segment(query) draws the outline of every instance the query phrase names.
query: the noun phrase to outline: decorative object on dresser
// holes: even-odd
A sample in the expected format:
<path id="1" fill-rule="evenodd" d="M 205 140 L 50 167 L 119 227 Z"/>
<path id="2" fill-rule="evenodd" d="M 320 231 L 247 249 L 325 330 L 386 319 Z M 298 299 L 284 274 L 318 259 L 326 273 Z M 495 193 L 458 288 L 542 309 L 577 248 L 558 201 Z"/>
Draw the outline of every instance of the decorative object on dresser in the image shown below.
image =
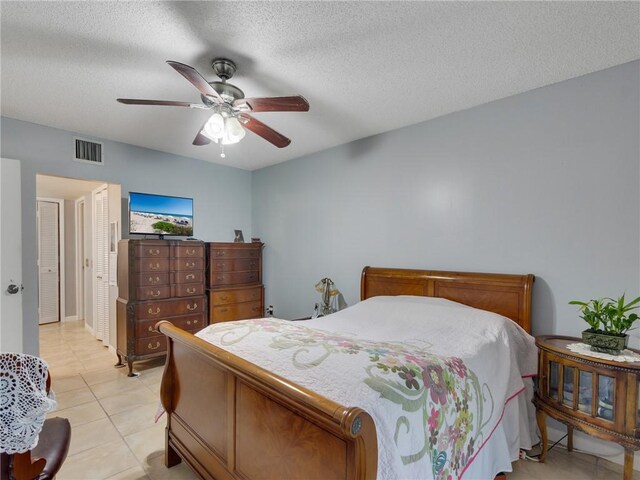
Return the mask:
<path id="1" fill-rule="evenodd" d="M 118 261 L 117 340 L 118 367 L 124 365 L 122 361 L 123 357 L 128 362 L 129 376 L 133 376 L 133 361 L 166 354 L 166 339 L 154 327 L 159 320 L 167 320 L 179 327 L 194 333 L 207 325 L 204 279 L 205 264 L 204 255 L 204 243 L 200 241 L 156 240 L 121 240 L 119 244 Z"/>
<path id="2" fill-rule="evenodd" d="M 209 323 L 254 318 L 264 317 L 264 287 L 262 283 L 262 243 L 236 243 L 208 242 L 206 246 L 207 256 L 207 269 L 206 282 L 209 305 Z"/>
<path id="3" fill-rule="evenodd" d="M 615 442 L 623 446 L 625 450 L 624 463 L 624 480 L 631 480 L 633 476 L 633 464 L 634 452 L 640 448 L 640 439 L 638 435 L 640 428 L 639 398 L 640 394 L 640 362 L 621 362 L 593 357 L 571 351 L 568 347 L 581 339 L 561 336 L 538 336 L 535 341 L 539 349 L 539 386 L 534 397 L 537 413 L 537 420 L 542 436 L 542 451 L 540 457 L 541 462 L 545 461 L 548 443 L 546 425 L 547 415 L 567 425 L 568 435 L 567 447 L 570 452 L 573 448 L 573 429 L 577 428 L 587 434 L 605 440 Z"/>
<path id="4" fill-rule="evenodd" d="M 635 321 L 639 318 L 637 314 L 629 312 L 640 307 L 640 296 L 625 304 L 625 296 L 624 294 L 616 300 L 609 298 L 596 299 L 588 302 L 572 301 L 568 304 L 580 306 L 581 318 L 592 327 L 582 332 L 583 343 L 590 345 L 592 351 L 616 355 L 626 348 L 628 343 L 628 337 L 626 333 L 632 326 Z"/>

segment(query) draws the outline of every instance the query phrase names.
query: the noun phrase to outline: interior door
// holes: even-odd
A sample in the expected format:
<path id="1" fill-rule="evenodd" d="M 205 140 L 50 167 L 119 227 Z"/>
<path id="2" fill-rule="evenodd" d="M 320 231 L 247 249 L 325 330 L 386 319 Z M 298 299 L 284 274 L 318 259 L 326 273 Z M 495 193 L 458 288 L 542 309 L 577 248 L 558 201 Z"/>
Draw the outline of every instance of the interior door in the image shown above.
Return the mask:
<path id="1" fill-rule="evenodd" d="M 21 184 L 20 161 L 1 158 L 0 163 L 0 307 L 0 352 L 23 352 L 22 329 L 22 264 L 21 209 Z"/>
<path id="2" fill-rule="evenodd" d="M 109 227 L 108 204 L 108 192 L 106 187 L 96 192 L 95 197 L 95 270 L 96 280 L 95 303 L 94 331 L 96 338 L 102 340 L 105 345 L 109 345 Z"/>
<path id="3" fill-rule="evenodd" d="M 43 324 L 56 322 L 60 321 L 60 285 L 59 264 L 60 260 L 59 229 L 59 203 L 37 200 L 37 207 L 38 264 L 39 282 L 39 323 Z"/>
<path id="4" fill-rule="evenodd" d="M 85 321 L 85 303 L 84 299 L 85 291 L 85 267 L 84 230 L 85 226 L 84 217 L 84 208 L 85 204 L 83 200 L 76 203 L 76 220 L 75 224 L 76 230 L 76 284 L 77 288 L 76 293 L 76 305 L 77 319 Z"/>

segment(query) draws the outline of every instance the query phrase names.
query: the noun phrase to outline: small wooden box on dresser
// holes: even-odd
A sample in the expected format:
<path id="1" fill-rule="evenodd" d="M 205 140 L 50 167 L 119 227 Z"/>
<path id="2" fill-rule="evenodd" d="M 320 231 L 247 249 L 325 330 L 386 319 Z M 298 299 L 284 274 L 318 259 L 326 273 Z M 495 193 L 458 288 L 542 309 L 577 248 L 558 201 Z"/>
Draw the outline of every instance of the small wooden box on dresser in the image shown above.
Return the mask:
<path id="1" fill-rule="evenodd" d="M 166 354 L 166 338 L 153 328 L 159 320 L 167 320 L 179 327 L 195 333 L 207 325 L 206 302 L 204 275 L 205 270 L 204 243 L 200 241 L 154 240 L 120 240 L 118 249 L 117 344 L 118 366 L 122 365 L 122 357 L 128 362 L 129 376 L 133 376 L 133 361 L 140 360 Z"/>
<path id="2" fill-rule="evenodd" d="M 264 316 L 264 287 L 262 283 L 262 243 L 232 243 L 210 242 L 206 244 L 207 256 L 207 291 L 209 303 L 209 322 L 212 323 L 253 318 L 260 318 Z"/>

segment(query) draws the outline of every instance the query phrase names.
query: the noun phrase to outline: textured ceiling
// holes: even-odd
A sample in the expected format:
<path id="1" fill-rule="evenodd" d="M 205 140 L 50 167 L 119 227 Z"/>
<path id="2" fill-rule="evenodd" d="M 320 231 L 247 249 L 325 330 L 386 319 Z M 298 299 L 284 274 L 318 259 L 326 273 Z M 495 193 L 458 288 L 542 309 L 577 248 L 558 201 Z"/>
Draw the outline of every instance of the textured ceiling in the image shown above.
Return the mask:
<path id="1" fill-rule="evenodd" d="M 32 2 L 1 2 L 1 115 L 81 133 L 242 168 L 256 169 L 362 138 L 640 58 L 640 2 Z M 116 97 L 159 99 L 199 102 L 198 91 L 164 62 L 173 59 L 196 67 L 209 81 L 216 79 L 209 64 L 215 56 L 227 56 L 235 61 L 239 69 L 232 81 L 249 96 L 304 95 L 312 106 L 309 113 L 259 113 L 254 116 L 292 139 L 292 145 L 281 150 L 250 133 L 239 144 L 227 147 L 227 158 L 220 159 L 216 144 L 200 147 L 190 145 L 208 112 L 174 107 L 127 106 L 116 103 Z"/>

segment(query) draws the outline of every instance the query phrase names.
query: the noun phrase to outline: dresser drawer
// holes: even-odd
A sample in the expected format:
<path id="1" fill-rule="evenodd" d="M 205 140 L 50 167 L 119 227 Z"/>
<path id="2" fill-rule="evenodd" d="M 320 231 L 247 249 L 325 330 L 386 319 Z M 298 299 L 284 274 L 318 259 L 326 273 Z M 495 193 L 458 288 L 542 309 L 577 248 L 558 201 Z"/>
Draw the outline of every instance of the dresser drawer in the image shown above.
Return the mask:
<path id="1" fill-rule="evenodd" d="M 140 287 L 136 289 L 136 300 L 144 300 L 163 299 L 171 297 L 171 288 L 169 285 L 159 286 L 151 286 Z"/>
<path id="2" fill-rule="evenodd" d="M 203 312 L 204 301 L 205 297 L 189 297 L 177 300 L 165 300 L 142 302 L 135 306 L 135 315 L 136 319 L 141 320 L 153 319 L 154 320 L 166 319 L 168 317 L 193 314 Z"/>
<path id="3" fill-rule="evenodd" d="M 140 287 L 147 286 L 158 286 L 169 285 L 169 272 L 157 273 L 150 272 L 148 273 L 143 273 L 132 276 L 133 281 Z"/>
<path id="4" fill-rule="evenodd" d="M 211 287 L 235 285 L 246 284 L 253 284 L 260 283 L 260 276 L 258 271 L 240 272 L 228 272 L 224 273 L 220 272 L 217 273 L 212 271 L 209 276 L 209 284 Z"/>
<path id="5" fill-rule="evenodd" d="M 193 245 L 177 245 L 173 247 L 173 257 L 178 258 L 204 258 L 204 246 L 201 244 L 197 244 Z"/>
<path id="6" fill-rule="evenodd" d="M 259 259 L 247 258 L 230 258 L 228 259 L 213 259 L 210 264 L 212 272 L 229 272 L 252 271 L 259 271 Z"/>
<path id="7" fill-rule="evenodd" d="M 209 251 L 211 260 L 217 259 L 234 258 L 242 258 L 259 259 L 261 251 L 261 247 L 239 248 L 230 248 L 211 246 Z"/>
<path id="8" fill-rule="evenodd" d="M 201 269 L 200 271 L 180 271 L 172 272 L 171 277 L 171 283 L 173 284 L 204 283 L 204 273 Z"/>
<path id="9" fill-rule="evenodd" d="M 195 283 L 193 284 L 177 284 L 173 286 L 173 297 L 184 297 L 200 295 L 204 295 L 204 285 L 201 283 Z"/>
<path id="10" fill-rule="evenodd" d="M 254 301 L 262 301 L 263 286 L 255 286 L 257 287 L 237 288 L 233 289 L 216 291 L 212 290 L 209 292 L 210 304 L 214 306 Z"/>
<path id="11" fill-rule="evenodd" d="M 184 258 L 175 258 L 171 259 L 171 270 L 180 271 L 187 271 L 204 270 L 204 258 Z"/>
<path id="12" fill-rule="evenodd" d="M 205 318 L 203 314 L 198 314 L 194 315 L 188 315 L 180 317 L 171 317 L 164 320 L 169 321 L 176 326 L 185 330 L 198 330 L 203 328 L 206 324 Z M 155 326 L 158 322 L 158 320 L 146 320 L 135 323 L 135 333 L 137 338 L 149 337 L 158 335 L 159 333 L 155 328 Z"/>
<path id="13" fill-rule="evenodd" d="M 210 323 L 253 318 L 259 318 L 263 317 L 262 306 L 262 301 L 256 301 L 254 302 L 248 302 L 229 305 L 215 306 L 210 306 Z"/>
<path id="14" fill-rule="evenodd" d="M 143 355 L 166 352 L 166 345 L 167 343 L 165 335 L 156 335 L 156 336 L 141 338 L 136 339 L 135 343 L 136 347 L 135 350 L 137 355 Z"/>
<path id="15" fill-rule="evenodd" d="M 133 247 L 134 257 L 146 257 L 169 258 L 170 247 L 167 245 L 137 245 Z"/>
<path id="16" fill-rule="evenodd" d="M 144 258 L 136 258 L 133 262 L 133 267 L 135 272 L 169 272 L 170 262 L 169 258 L 156 258 L 146 257 Z"/>

